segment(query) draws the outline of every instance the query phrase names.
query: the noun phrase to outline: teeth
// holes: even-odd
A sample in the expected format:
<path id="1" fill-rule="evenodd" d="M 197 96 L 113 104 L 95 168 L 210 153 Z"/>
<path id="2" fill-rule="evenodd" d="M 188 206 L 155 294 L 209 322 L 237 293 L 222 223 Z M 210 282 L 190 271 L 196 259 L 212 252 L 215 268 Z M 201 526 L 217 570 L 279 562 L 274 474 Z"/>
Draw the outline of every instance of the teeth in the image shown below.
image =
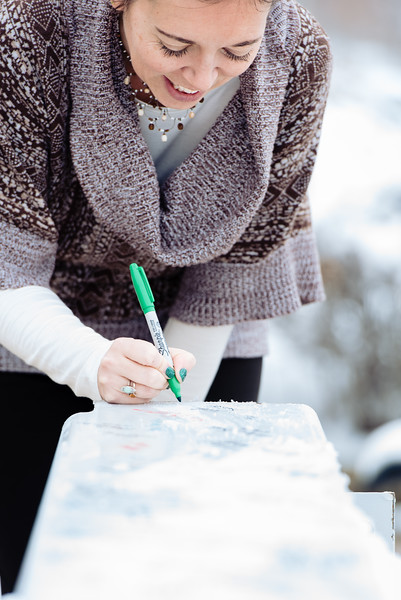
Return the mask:
<path id="1" fill-rule="evenodd" d="M 181 86 L 173 84 L 174 88 L 179 91 L 182 92 L 184 92 L 188 94 L 195 94 L 199 92 L 199 90 L 191 90 Z"/>

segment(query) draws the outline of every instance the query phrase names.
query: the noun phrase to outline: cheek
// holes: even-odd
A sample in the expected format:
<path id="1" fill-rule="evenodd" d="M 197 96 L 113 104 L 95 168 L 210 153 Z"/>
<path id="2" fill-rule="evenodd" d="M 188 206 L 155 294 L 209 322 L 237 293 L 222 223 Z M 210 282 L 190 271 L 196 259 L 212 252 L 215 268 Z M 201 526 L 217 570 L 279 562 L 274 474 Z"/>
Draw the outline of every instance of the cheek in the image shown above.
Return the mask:
<path id="1" fill-rule="evenodd" d="M 240 60 L 236 61 L 226 57 L 221 58 L 221 61 L 219 65 L 220 71 L 226 76 L 231 78 L 240 76 L 242 74 L 250 67 L 255 59 L 257 54 L 257 49 L 252 54 L 248 60 L 244 61 Z"/>
<path id="2" fill-rule="evenodd" d="M 235 65 L 234 64 L 233 73 L 235 70 L 235 76 L 238 76 L 245 72 L 247 70 L 251 63 L 249 62 L 245 62 L 247 63 L 239 63 Z"/>
<path id="3" fill-rule="evenodd" d="M 132 37 L 131 56 L 135 65 L 143 70 L 154 72 L 155 71 L 162 72 L 164 67 L 163 65 L 164 61 L 159 49 L 152 45 L 143 41 L 143 36 L 138 34 Z"/>
<path id="4" fill-rule="evenodd" d="M 230 78 L 237 77 L 246 71 L 249 67 L 251 63 L 252 62 L 243 62 L 237 61 L 239 62 L 232 62 L 232 64 L 225 65 L 224 74 Z"/>
<path id="5" fill-rule="evenodd" d="M 147 70 L 159 74 L 163 74 L 170 73 L 177 70 L 175 65 L 171 63 L 171 60 L 167 60 L 162 56 L 160 52 L 148 52 L 143 58 L 142 64 L 146 66 Z"/>

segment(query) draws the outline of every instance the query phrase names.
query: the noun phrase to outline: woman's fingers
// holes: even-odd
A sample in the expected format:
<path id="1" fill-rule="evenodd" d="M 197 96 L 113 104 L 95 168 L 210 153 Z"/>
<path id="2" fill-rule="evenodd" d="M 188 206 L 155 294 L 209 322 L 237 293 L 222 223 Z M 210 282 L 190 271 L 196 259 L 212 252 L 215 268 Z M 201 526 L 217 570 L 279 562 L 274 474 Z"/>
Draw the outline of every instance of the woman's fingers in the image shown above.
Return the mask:
<path id="1" fill-rule="evenodd" d="M 157 351 L 154 345 L 144 340 L 140 340 L 131 338 L 118 338 L 113 343 L 110 349 L 112 351 L 110 354 L 112 360 L 116 359 L 119 360 L 122 356 L 133 362 L 154 368 L 162 373 L 165 371 L 168 366 L 166 359 Z"/>
<path id="2" fill-rule="evenodd" d="M 123 356 L 118 366 L 118 373 L 122 376 L 129 380 L 131 380 L 138 384 L 160 391 L 166 387 L 167 377 L 166 373 L 161 372 L 157 369 L 151 366 L 138 363 L 131 360 Z M 167 366 L 165 370 L 167 370 L 168 364 Z"/>
<path id="3" fill-rule="evenodd" d="M 119 338 L 112 343 L 110 348 L 101 361 L 98 372 L 98 386 L 101 397 L 108 402 L 115 403 L 136 403 L 150 400 L 159 394 L 167 385 L 166 371 L 168 367 L 166 359 L 161 356 L 153 345 L 143 340 L 137 340 L 130 338 Z M 130 381 L 136 385 L 135 397 L 124 393 L 121 389 L 130 386 Z"/>
<path id="4" fill-rule="evenodd" d="M 190 353 L 180 349 L 170 349 L 174 365 L 174 370 L 170 367 L 165 357 L 159 354 L 155 347 L 147 341 L 130 338 L 119 338 L 114 341 L 106 354 L 102 358 L 98 372 L 98 386 L 101 397 L 109 403 L 136 404 L 149 401 L 157 395 L 168 386 L 168 379 L 175 373 L 180 383 L 184 380 L 188 372 L 195 365 L 195 357 Z M 135 392 L 129 389 L 134 386 Z"/>
<path id="5" fill-rule="evenodd" d="M 196 364 L 196 360 L 193 354 L 184 350 L 176 348 L 169 348 L 173 360 L 175 372 L 178 380 L 182 383 L 185 379 L 188 373 Z"/>

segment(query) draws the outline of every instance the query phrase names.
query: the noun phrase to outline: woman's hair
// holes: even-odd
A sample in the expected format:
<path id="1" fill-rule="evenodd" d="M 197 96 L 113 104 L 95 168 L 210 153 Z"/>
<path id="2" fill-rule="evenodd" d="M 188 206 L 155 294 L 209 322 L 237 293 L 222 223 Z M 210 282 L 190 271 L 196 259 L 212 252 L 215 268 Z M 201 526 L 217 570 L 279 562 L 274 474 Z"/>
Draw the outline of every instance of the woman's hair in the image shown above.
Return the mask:
<path id="1" fill-rule="evenodd" d="M 118 10 L 124 10 L 128 8 L 130 4 L 131 4 L 136 1 L 134 0 L 113 0 L 112 3 L 114 8 Z M 275 0 L 254 0 L 255 4 L 273 4 L 271 3 Z M 201 2 L 208 2 L 216 4 L 224 0 L 198 0 Z"/>

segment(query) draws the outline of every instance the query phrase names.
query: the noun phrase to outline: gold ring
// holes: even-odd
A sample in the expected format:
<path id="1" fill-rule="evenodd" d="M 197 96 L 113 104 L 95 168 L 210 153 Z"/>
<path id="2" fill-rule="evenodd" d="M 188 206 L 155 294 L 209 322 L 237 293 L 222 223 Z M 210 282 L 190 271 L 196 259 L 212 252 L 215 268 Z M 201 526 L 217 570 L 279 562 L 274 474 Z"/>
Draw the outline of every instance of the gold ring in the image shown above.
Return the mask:
<path id="1" fill-rule="evenodd" d="M 136 396 L 136 387 L 134 382 L 130 380 L 129 383 L 129 384 L 132 389 L 131 393 L 128 395 L 132 398 L 135 398 Z"/>

